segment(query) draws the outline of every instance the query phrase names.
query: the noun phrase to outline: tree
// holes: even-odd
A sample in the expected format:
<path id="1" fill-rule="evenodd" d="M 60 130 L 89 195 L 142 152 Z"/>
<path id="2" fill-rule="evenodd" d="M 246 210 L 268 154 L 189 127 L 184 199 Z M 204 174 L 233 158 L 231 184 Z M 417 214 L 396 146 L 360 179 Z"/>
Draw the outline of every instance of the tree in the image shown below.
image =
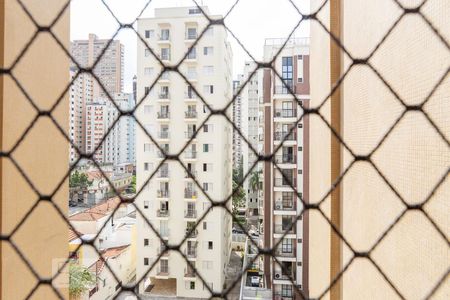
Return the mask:
<path id="1" fill-rule="evenodd" d="M 261 171 L 255 171 L 254 173 L 253 171 L 250 177 L 249 182 L 250 189 L 254 192 L 256 192 L 262 189 L 261 182 L 261 175 L 260 177 Z"/>
<path id="2" fill-rule="evenodd" d="M 85 173 L 81 173 L 76 170 L 72 173 L 71 174 L 69 178 L 70 198 L 71 199 L 73 198 L 73 194 L 78 190 L 85 190 L 85 189 L 93 184 L 93 180 L 90 181 Z"/>
<path id="3" fill-rule="evenodd" d="M 84 293 L 89 290 L 92 285 L 96 283 L 95 277 L 88 269 L 75 262 L 70 262 L 69 267 L 69 294 L 71 299 L 77 299 Z"/>
<path id="4" fill-rule="evenodd" d="M 88 176 L 84 173 L 80 173 L 77 171 L 76 171 L 72 173 L 69 178 L 69 187 L 71 188 L 75 188 L 84 189 L 92 185 L 93 184 L 93 180 L 89 181 Z"/>
<path id="5" fill-rule="evenodd" d="M 130 186 L 130 192 L 135 194 L 136 192 L 136 177 L 137 176 L 133 175 L 132 180 Z"/>

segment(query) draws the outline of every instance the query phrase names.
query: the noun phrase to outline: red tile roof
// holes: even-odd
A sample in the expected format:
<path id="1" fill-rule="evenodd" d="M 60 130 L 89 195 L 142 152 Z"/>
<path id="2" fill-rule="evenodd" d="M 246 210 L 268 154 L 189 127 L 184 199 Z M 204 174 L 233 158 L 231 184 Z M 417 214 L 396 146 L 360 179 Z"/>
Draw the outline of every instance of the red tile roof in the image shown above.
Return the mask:
<path id="1" fill-rule="evenodd" d="M 69 216 L 69 221 L 93 221 L 98 220 L 112 213 L 116 207 L 120 204 L 120 197 L 114 197 L 108 199 L 108 200 L 79 213 Z"/>

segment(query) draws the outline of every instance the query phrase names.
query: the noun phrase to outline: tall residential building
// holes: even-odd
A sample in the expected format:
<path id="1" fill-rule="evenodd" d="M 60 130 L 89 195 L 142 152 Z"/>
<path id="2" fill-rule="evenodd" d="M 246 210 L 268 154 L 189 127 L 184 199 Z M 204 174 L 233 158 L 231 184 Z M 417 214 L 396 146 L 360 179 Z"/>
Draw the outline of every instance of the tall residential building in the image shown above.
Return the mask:
<path id="1" fill-rule="evenodd" d="M 231 61 L 232 55 L 224 27 L 214 26 L 208 29 L 192 50 L 188 51 L 208 23 L 197 7 L 155 8 L 155 18 L 138 19 L 138 31 L 166 66 L 175 65 L 188 53 L 184 62 L 179 68 L 190 84 L 175 72 L 164 73 L 153 88 L 149 88 L 163 69 L 143 43 L 138 43 L 137 99 L 146 98 L 136 113 L 146 130 L 159 143 L 157 148 L 143 130 L 137 129 L 137 188 L 143 190 L 136 201 L 143 215 L 138 217 L 137 278 L 145 277 L 139 287 L 140 294 L 167 295 L 195 298 L 210 298 L 209 288 L 216 292 L 222 291 L 225 280 L 225 269 L 231 253 L 231 217 L 219 206 L 209 210 L 211 203 L 193 180 L 193 175 L 212 200 L 225 200 L 232 192 L 232 126 L 222 116 L 214 116 L 208 119 L 202 128 L 199 127 L 209 115 L 209 109 L 190 85 L 192 85 L 212 109 L 221 109 L 232 99 Z M 173 251 L 165 252 L 164 241 L 170 245 L 177 245 L 184 240 L 180 249 L 206 282 L 202 282 L 182 256 Z M 175 154 L 182 152 L 178 157 L 185 168 L 178 161 L 168 160 L 163 163 L 164 154 L 158 147 L 166 153 Z M 155 234 L 143 218 L 148 219 L 159 235 Z M 198 219 L 208 212 L 195 229 Z M 159 168 L 147 185 L 146 180 Z M 231 109 L 226 113 L 231 119 Z M 156 266 L 148 272 L 154 262 Z M 231 200 L 227 205 L 231 209 Z"/>
<path id="2" fill-rule="evenodd" d="M 274 153 L 274 157 L 279 169 L 271 162 L 264 162 L 264 247 L 273 247 L 278 244 L 275 254 L 281 265 L 277 263 L 269 257 L 265 257 L 264 270 L 268 286 L 272 288 L 274 299 L 301 299 L 301 295 L 295 294 L 291 279 L 303 293 L 308 294 L 308 216 L 304 215 L 296 222 L 296 217 L 302 212 L 303 206 L 299 198 L 308 199 L 308 189 L 309 175 L 308 166 L 309 160 L 308 153 L 309 143 L 308 124 L 309 120 L 304 118 L 297 122 L 302 114 L 302 109 L 282 81 L 289 86 L 301 103 L 306 106 L 309 101 L 309 39 L 296 38 L 289 41 L 274 62 L 274 68 L 281 74 L 282 80 L 270 69 L 265 69 L 263 76 L 264 136 L 264 153 Z M 280 39 L 265 39 L 264 58 L 267 62 L 272 59 L 280 49 L 284 41 Z"/>
<path id="3" fill-rule="evenodd" d="M 88 40 L 74 40 L 71 44 L 71 54 L 81 67 L 89 67 L 93 65 L 101 54 L 102 54 L 100 61 L 98 62 L 93 71 L 99 80 L 111 97 L 116 93 L 121 93 L 123 90 L 124 53 L 124 47 L 119 40 L 100 39 L 94 34 L 89 34 Z M 95 79 L 92 79 L 93 92 L 92 94 L 93 98 L 106 97 L 106 94 Z"/>
<path id="4" fill-rule="evenodd" d="M 242 155 L 242 138 L 236 129 L 233 128 L 233 168 L 238 169 L 241 163 Z M 241 105 L 241 94 L 236 96 L 236 97 L 232 105 L 232 120 L 236 127 L 241 131 L 242 114 Z M 233 80 L 233 95 L 236 95 L 239 89 L 240 85 L 240 80 Z"/>
<path id="5" fill-rule="evenodd" d="M 246 195 L 247 216 L 252 217 L 256 217 L 255 221 L 258 221 L 259 209 L 259 191 L 257 187 L 251 186 L 251 177 L 260 172 L 262 172 L 262 164 L 258 164 L 253 167 L 253 166 L 258 159 L 257 155 L 252 150 L 250 146 L 258 153 L 262 152 L 261 144 L 259 140 L 259 127 L 260 123 L 259 114 L 259 94 L 258 90 L 259 86 L 258 82 L 261 80 L 257 77 L 263 73 L 258 70 L 254 75 L 253 73 L 257 67 L 256 62 L 246 62 L 244 68 L 243 73 L 240 77 L 240 85 L 243 86 L 240 96 L 242 121 L 241 126 L 243 135 L 247 138 L 248 143 L 244 142 L 242 145 L 243 171 L 244 175 L 250 172 L 250 173 L 244 183 L 244 188 Z"/>
<path id="6" fill-rule="evenodd" d="M 74 80 L 76 73 L 76 67 L 70 67 L 70 79 L 74 81 L 70 88 L 69 93 L 70 100 L 69 105 L 69 137 L 72 143 L 70 147 L 70 163 L 76 162 L 79 156 L 74 146 L 78 147 L 78 151 L 84 152 L 86 143 L 85 139 L 86 123 L 85 116 L 86 104 L 92 102 L 92 82 L 88 74 L 81 74 Z"/>
<path id="7" fill-rule="evenodd" d="M 88 154 L 94 151 L 101 141 L 102 143 L 95 153 L 93 158 L 99 163 L 109 163 L 117 165 L 123 163 L 134 163 L 135 159 L 134 151 L 135 147 L 135 127 L 133 118 L 123 116 L 116 122 L 119 112 L 112 102 L 107 99 L 100 98 L 86 105 L 86 150 Z M 130 110 L 134 107 L 134 102 L 132 94 L 119 93 L 114 95 L 113 100 L 121 110 L 125 111 Z"/>
<path id="8" fill-rule="evenodd" d="M 94 69 L 94 73 L 102 84 L 111 97 L 115 98 L 118 93 L 122 93 L 123 85 L 123 64 L 124 46 L 117 40 L 99 39 L 93 34 L 89 34 L 89 40 L 76 40 L 71 43 L 71 54 L 81 67 L 91 67 L 107 45 L 108 47 Z M 87 73 L 81 73 L 74 80 L 70 90 L 70 125 L 69 133 L 72 143 L 77 146 L 81 152 L 90 152 L 95 141 L 92 136 L 87 137 L 87 106 L 93 103 L 99 104 L 103 103 L 107 96 L 93 76 Z M 70 155 L 70 162 L 73 163 L 78 159 L 77 151 L 71 146 Z M 73 62 L 70 71 L 70 76 L 73 81 L 78 71 L 77 67 Z M 111 160 L 110 158 L 97 154 L 103 162 Z M 110 146 L 110 148 L 116 148 L 119 146 Z M 92 119 L 90 123 L 92 126 Z"/>

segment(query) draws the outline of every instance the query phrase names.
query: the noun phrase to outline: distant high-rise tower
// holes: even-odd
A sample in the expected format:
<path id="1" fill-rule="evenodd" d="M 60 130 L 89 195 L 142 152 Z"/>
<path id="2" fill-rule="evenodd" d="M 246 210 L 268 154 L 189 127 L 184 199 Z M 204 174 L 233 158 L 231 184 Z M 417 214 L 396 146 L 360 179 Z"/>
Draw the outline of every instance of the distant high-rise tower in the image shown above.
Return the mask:
<path id="1" fill-rule="evenodd" d="M 124 47 L 119 40 L 100 39 L 94 34 L 89 34 L 89 40 L 74 40 L 71 44 L 71 51 L 72 55 L 81 67 L 89 67 L 93 65 L 104 51 L 105 51 L 96 65 L 93 72 L 95 76 L 97 76 L 99 80 L 93 79 L 93 91 L 92 96 L 94 99 L 100 97 L 106 97 L 106 92 L 100 87 L 99 81 L 110 95 L 112 97 L 114 93 L 120 93 L 123 89 L 124 53 Z M 104 50 L 107 46 L 108 48 Z"/>
<path id="2" fill-rule="evenodd" d="M 123 62 L 124 48 L 120 41 L 104 39 L 98 39 L 96 35 L 90 34 L 88 40 L 76 40 L 71 43 L 71 54 L 80 66 L 83 68 L 91 67 L 96 61 L 104 49 L 108 46 L 101 58 L 94 68 L 95 77 L 88 73 L 81 73 L 77 75 L 78 70 L 76 64 L 72 63 L 70 70 L 71 79 L 75 79 L 70 90 L 70 127 L 69 132 L 71 141 L 81 152 L 88 153 L 93 150 L 92 145 L 92 141 L 88 142 L 88 125 L 87 118 L 88 114 L 87 107 L 92 104 L 107 103 L 103 102 L 108 99 L 107 94 L 113 98 L 123 91 Z M 70 153 L 70 162 L 73 163 L 79 158 L 75 149 L 72 145 Z M 108 160 L 102 155 L 102 162 Z M 101 88 L 101 84 L 105 88 L 106 92 Z M 112 149 L 117 146 L 111 146 Z"/>
<path id="3" fill-rule="evenodd" d="M 146 130 L 160 146 L 159 150 L 140 127 L 137 131 L 137 189 L 142 191 L 136 202 L 144 217 L 149 220 L 158 233 L 157 236 L 139 214 L 137 221 L 138 242 L 137 255 L 137 278 L 144 276 L 138 291 L 143 294 L 150 293 L 157 297 L 159 292 L 173 296 L 200 299 L 211 297 L 210 289 L 216 292 L 222 291 L 225 281 L 225 271 L 231 252 L 231 217 L 224 209 L 217 207 L 210 210 L 211 203 L 206 195 L 217 201 L 225 200 L 232 194 L 232 125 L 222 116 L 212 116 L 207 120 L 211 109 L 223 109 L 232 97 L 231 61 L 232 57 L 231 48 L 227 40 L 227 31 L 221 26 L 213 26 L 204 33 L 201 39 L 197 39 L 208 23 L 198 7 L 156 8 L 154 18 L 138 19 L 138 31 L 165 65 L 173 65 L 183 58 L 193 44 L 197 42 L 179 68 L 190 85 L 178 74 L 173 72 L 163 73 L 155 85 L 151 86 L 163 69 L 142 42 L 138 43 L 137 99 L 145 98 L 137 113 Z M 163 239 L 172 246 L 184 241 L 179 249 L 196 268 L 206 282 L 205 285 L 185 259 L 175 252 L 165 253 Z M 160 149 L 167 153 L 176 154 L 182 151 L 179 158 L 185 168 L 181 167 L 178 161 L 169 160 L 162 162 L 164 156 Z M 147 180 L 158 167 L 157 173 L 148 184 Z M 201 190 L 193 180 L 193 175 L 205 192 Z M 226 113 L 231 119 L 231 107 Z M 154 262 L 156 267 L 147 273 Z M 195 228 L 201 217 L 208 213 Z M 231 200 L 226 206 L 231 210 Z M 210 18 L 222 18 L 217 15 Z"/>

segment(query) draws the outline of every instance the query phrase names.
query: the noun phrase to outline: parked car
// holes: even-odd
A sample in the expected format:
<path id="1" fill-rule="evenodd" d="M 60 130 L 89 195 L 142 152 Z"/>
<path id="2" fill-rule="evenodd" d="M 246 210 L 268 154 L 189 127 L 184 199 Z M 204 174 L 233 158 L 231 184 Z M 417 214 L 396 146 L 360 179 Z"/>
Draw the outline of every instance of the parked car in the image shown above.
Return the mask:
<path id="1" fill-rule="evenodd" d="M 69 203 L 69 207 L 73 207 L 77 206 L 77 202 L 72 200 L 70 200 Z"/>
<path id="2" fill-rule="evenodd" d="M 238 228 L 233 228 L 232 231 L 233 234 L 244 234 L 243 230 L 241 228 L 237 227 Z"/>

